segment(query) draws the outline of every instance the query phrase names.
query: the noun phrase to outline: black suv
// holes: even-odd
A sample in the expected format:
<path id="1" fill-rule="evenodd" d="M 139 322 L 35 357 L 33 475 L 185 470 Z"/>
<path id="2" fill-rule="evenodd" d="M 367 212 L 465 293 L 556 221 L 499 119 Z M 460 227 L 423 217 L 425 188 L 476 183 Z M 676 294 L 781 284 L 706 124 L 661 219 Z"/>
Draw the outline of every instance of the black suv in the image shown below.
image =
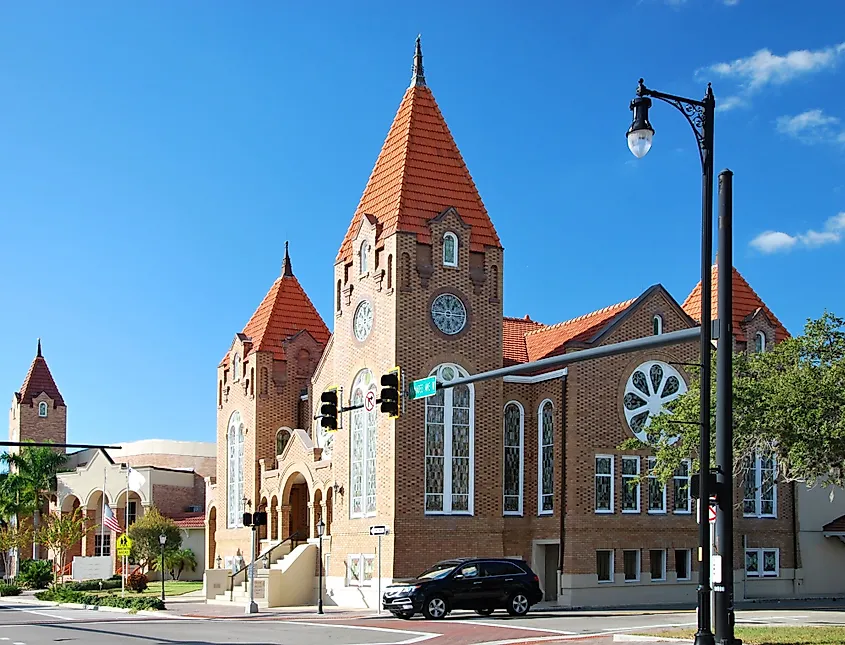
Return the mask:
<path id="1" fill-rule="evenodd" d="M 442 619 L 451 611 L 458 609 L 470 609 L 483 616 L 491 615 L 495 609 L 504 608 L 512 615 L 519 616 L 526 614 L 531 606 L 543 599 L 538 577 L 524 560 L 497 558 L 461 558 L 439 562 L 408 583 L 388 585 L 383 597 L 383 608 L 398 617 L 408 620 L 420 611 L 427 619 Z"/>

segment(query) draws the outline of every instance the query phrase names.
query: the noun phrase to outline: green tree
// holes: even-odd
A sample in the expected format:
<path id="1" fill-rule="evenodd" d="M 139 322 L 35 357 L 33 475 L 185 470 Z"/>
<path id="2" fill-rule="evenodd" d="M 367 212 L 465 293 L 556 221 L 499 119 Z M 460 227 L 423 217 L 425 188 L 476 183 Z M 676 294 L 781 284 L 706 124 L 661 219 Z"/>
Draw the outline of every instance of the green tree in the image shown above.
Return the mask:
<path id="1" fill-rule="evenodd" d="M 15 550 L 20 551 L 28 546 L 32 538 L 32 534 L 30 529 L 4 522 L 0 527 L 0 556 L 2 559 L 4 567 L 4 574 L 6 579 L 10 578 L 12 551 Z"/>
<path id="2" fill-rule="evenodd" d="M 194 552 L 189 548 L 166 552 L 165 557 L 165 566 L 171 577 L 175 580 L 179 580 L 184 570 L 193 571 L 196 569 L 198 563 Z"/>
<path id="3" fill-rule="evenodd" d="M 159 538 L 162 534 L 166 536 L 165 553 L 181 549 L 182 537 L 181 532 L 173 520 L 164 516 L 154 507 L 150 507 L 129 529 L 128 534 L 132 542 L 131 557 L 147 570 L 154 570 L 161 555 L 161 546 Z"/>
<path id="4" fill-rule="evenodd" d="M 41 510 L 49 501 L 50 495 L 56 491 L 57 483 L 56 473 L 60 470 L 67 460 L 67 455 L 52 448 L 44 447 L 24 446 L 19 453 L 5 453 L 0 456 L 0 461 L 7 465 L 19 487 L 21 501 L 30 505 L 33 515 L 33 528 L 36 534 L 40 525 Z M 33 558 L 37 558 L 37 540 L 33 540 Z"/>
<path id="5" fill-rule="evenodd" d="M 45 524 L 38 529 L 37 539 L 45 546 L 52 551 L 57 561 L 56 579 L 64 569 L 67 551 L 83 539 L 86 534 L 92 530 L 93 526 L 87 526 L 87 519 L 81 512 L 80 508 L 75 508 L 71 513 L 49 514 L 45 518 Z"/>
<path id="6" fill-rule="evenodd" d="M 808 319 L 803 335 L 786 339 L 767 352 L 733 354 L 733 394 L 734 474 L 741 472 L 745 460 L 755 454 L 773 455 L 777 459 L 778 475 L 782 481 L 802 481 L 811 484 L 845 486 L 845 320 L 826 311 L 819 319 Z M 657 460 L 656 476 L 666 482 L 683 459 L 692 458 L 694 471 L 698 471 L 700 429 L 699 424 L 699 375 L 694 374 L 689 390 L 668 405 L 667 410 L 653 419 L 649 427 L 649 440 Z M 715 460 L 715 425 L 716 395 L 714 378 L 711 384 L 711 444 L 714 450 L 710 460 Z M 636 440 L 628 440 L 619 447 L 629 449 L 647 447 Z"/>
<path id="7" fill-rule="evenodd" d="M 31 498 L 24 489 L 24 482 L 20 475 L 8 472 L 0 473 L 0 521 L 11 522 L 16 522 L 19 517 L 33 515 L 34 509 Z"/>

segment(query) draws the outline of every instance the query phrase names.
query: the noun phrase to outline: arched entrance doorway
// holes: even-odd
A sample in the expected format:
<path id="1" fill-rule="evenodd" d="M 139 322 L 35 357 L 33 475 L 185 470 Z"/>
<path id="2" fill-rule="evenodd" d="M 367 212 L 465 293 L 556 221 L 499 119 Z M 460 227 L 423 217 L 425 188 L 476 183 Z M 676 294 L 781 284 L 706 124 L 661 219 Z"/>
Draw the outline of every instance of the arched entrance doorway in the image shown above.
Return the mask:
<path id="1" fill-rule="evenodd" d="M 306 479 L 301 473 L 293 473 L 286 484 L 289 490 L 286 501 L 289 508 L 289 517 L 288 536 L 298 535 L 292 542 L 299 542 L 307 540 L 310 535 L 309 507 L 310 495 Z"/>

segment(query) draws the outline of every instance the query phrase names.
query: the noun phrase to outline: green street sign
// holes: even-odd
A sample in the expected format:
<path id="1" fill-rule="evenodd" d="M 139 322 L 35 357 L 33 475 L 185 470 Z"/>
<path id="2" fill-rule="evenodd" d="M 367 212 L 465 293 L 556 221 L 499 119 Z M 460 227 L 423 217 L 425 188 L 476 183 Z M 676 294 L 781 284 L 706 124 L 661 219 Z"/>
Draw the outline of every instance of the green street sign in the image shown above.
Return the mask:
<path id="1" fill-rule="evenodd" d="M 430 397 L 436 394 L 436 376 L 431 376 L 426 378 L 414 381 L 411 384 L 410 399 L 418 399 Z"/>

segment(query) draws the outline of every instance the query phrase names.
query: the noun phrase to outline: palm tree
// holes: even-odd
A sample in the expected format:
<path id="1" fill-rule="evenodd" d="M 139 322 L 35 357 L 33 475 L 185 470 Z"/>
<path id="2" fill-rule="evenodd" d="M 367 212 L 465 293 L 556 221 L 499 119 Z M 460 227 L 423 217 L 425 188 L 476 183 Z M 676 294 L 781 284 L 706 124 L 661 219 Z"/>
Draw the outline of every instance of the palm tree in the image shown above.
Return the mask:
<path id="1" fill-rule="evenodd" d="M 40 514 L 45 502 L 49 503 L 50 496 L 57 490 L 57 473 L 66 462 L 67 455 L 48 447 L 36 447 L 24 446 L 19 453 L 5 453 L 0 456 L 0 461 L 8 465 L 13 483 L 8 485 L 15 487 L 20 494 L 19 498 L 24 505 L 17 515 L 24 514 L 23 509 L 31 510 L 33 517 L 33 528 L 36 532 L 40 524 Z M 38 542 L 33 540 L 33 560 L 38 558 Z"/>
<path id="2" fill-rule="evenodd" d="M 189 548 L 169 552 L 165 556 L 165 566 L 169 571 L 171 576 L 174 580 L 178 580 L 185 569 L 191 571 L 195 570 L 198 564 L 194 552 Z"/>

